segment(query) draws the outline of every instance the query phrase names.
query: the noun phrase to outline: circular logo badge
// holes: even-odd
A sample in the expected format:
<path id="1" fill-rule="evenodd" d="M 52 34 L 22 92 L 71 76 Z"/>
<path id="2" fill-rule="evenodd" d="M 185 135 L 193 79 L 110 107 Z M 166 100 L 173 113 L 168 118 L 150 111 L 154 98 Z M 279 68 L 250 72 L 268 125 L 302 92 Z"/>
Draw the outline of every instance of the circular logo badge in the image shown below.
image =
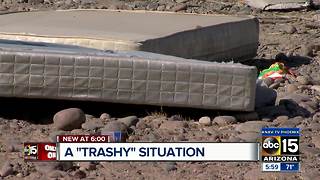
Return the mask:
<path id="1" fill-rule="evenodd" d="M 269 137 L 265 139 L 264 138 L 263 145 L 262 144 L 264 151 L 268 153 L 269 154 L 275 154 L 278 150 L 280 148 L 280 144 L 278 140 L 279 139 L 277 139 L 274 137 Z"/>

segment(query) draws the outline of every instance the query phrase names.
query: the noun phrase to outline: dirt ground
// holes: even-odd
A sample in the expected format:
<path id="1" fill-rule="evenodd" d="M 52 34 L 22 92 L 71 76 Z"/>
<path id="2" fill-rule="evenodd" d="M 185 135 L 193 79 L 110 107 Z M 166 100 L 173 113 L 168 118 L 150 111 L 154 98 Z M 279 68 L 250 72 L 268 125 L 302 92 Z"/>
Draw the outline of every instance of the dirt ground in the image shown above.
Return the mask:
<path id="1" fill-rule="evenodd" d="M 269 106 L 261 108 L 250 114 L 240 114 L 236 112 L 217 112 L 179 109 L 108 104 L 104 103 L 9 99 L 2 98 L 0 103 L 0 166 L 0 179 L 83 179 L 308 179 L 312 180 L 320 178 L 320 114 L 319 110 L 320 90 L 320 12 L 315 9 L 306 9 L 297 11 L 271 12 L 264 12 L 250 8 L 236 0 L 158 0 L 142 1 L 126 0 L 122 1 L 98 0 L 0 0 L 0 14 L 13 11 L 22 11 L 81 8 L 121 9 L 142 10 L 175 11 L 199 13 L 216 13 L 240 15 L 253 15 L 259 18 L 260 26 L 260 43 L 257 57 L 253 60 L 247 61 L 246 64 L 257 66 L 260 71 L 276 61 L 283 61 L 286 66 L 290 67 L 296 76 L 291 76 L 286 80 L 279 81 L 266 84 L 277 92 L 276 106 Z M 119 129 L 128 133 L 127 142 L 168 142 L 173 141 L 226 142 L 250 142 L 259 141 L 259 130 L 262 126 L 277 127 L 300 127 L 302 134 L 300 141 L 301 161 L 301 173 L 262 173 L 260 163 L 238 162 L 133 162 L 92 162 L 88 163 L 66 162 L 52 163 L 24 162 L 22 158 L 22 143 L 26 141 L 52 141 L 57 134 L 84 134 L 101 132 L 106 129 Z M 71 131 L 56 130 L 53 121 L 54 114 L 60 110 L 73 107 L 77 107 L 82 109 L 86 115 L 86 120 L 82 127 Z M 200 117 L 210 116 L 213 125 L 206 126 L 198 122 Z M 120 121 L 125 121 L 129 124 L 124 129 L 117 124 Z M 263 98 L 273 98 L 267 96 Z"/>

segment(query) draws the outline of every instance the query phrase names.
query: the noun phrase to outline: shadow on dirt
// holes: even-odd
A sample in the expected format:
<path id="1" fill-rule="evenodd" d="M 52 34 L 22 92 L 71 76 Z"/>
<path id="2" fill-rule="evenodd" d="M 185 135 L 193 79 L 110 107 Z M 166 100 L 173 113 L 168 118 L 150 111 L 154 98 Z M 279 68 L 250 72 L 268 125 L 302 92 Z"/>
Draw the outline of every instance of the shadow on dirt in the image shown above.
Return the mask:
<path id="1" fill-rule="evenodd" d="M 301 56 L 294 56 L 288 57 L 284 55 L 282 56 L 280 55 L 274 59 L 254 59 L 243 62 L 243 64 L 249 65 L 252 66 L 256 66 L 259 72 L 265 69 L 271 67 L 269 66 L 273 64 L 276 62 L 280 62 L 284 63 L 285 66 L 289 68 L 299 67 L 299 66 L 307 64 L 310 64 L 312 60 L 312 58 Z"/>
<path id="2" fill-rule="evenodd" d="M 177 115 L 187 120 L 190 119 L 197 119 L 203 116 L 208 116 L 212 117 L 223 114 L 227 114 L 229 112 L 223 111 L 207 110 L 187 108 L 166 107 L 154 106 L 138 105 L 134 105 L 115 103 L 96 102 L 88 101 L 80 101 L 58 100 L 38 99 L 16 98 L 0 98 L 0 117 L 8 119 L 15 119 L 26 120 L 38 124 L 45 124 L 52 123 L 52 119 L 55 113 L 61 110 L 74 107 L 82 109 L 85 113 L 98 117 L 103 113 L 107 113 L 111 115 L 111 117 L 121 118 L 122 117 L 133 115 L 140 117 L 144 117 L 150 115 L 154 113 L 159 113 L 167 115 L 167 117 L 175 116 Z"/>

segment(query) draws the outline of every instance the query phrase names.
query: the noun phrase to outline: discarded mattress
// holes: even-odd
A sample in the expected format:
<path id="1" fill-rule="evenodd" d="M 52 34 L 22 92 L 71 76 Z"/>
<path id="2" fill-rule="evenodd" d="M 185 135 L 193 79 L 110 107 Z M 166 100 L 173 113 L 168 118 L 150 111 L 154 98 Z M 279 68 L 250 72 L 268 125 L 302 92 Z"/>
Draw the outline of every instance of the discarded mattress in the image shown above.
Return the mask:
<path id="1" fill-rule="evenodd" d="M 72 46 L 47 44 L 0 40 L 0 96 L 7 97 L 41 98 L 52 99 L 83 100 L 123 103 L 168 106 L 229 110 L 250 111 L 254 109 L 255 95 L 256 68 L 239 64 L 221 63 L 185 59 L 176 57 L 144 52 L 119 52 L 103 51 Z"/>
<path id="2" fill-rule="evenodd" d="M 310 2 L 310 0 L 245 0 L 248 5 L 255 8 L 266 10 L 276 10 L 293 9 L 300 9 L 305 8 L 311 5 Z"/>
<path id="3" fill-rule="evenodd" d="M 221 15 L 206 15 L 186 14 L 140 11 L 121 11 L 99 10 L 68 10 L 66 11 L 56 11 L 30 12 L 6 14 L 0 16 L 0 38 L 4 39 L 46 42 L 75 45 L 104 50 L 125 50 L 144 51 L 175 56 L 180 57 L 207 60 L 220 61 L 234 60 L 235 61 L 251 58 L 255 56 L 257 51 L 259 38 L 259 25 L 257 19 L 251 16 L 245 17 L 237 17 Z"/>

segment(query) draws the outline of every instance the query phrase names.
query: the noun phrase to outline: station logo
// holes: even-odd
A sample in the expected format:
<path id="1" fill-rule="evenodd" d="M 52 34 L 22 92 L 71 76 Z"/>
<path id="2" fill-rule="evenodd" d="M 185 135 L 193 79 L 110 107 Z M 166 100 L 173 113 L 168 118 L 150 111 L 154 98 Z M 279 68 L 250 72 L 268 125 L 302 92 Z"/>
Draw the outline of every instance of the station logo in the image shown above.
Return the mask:
<path id="1" fill-rule="evenodd" d="M 261 149 L 262 161 L 267 162 L 296 162 L 300 161 L 299 158 L 299 140 L 300 132 L 298 128 L 263 128 L 261 134 L 262 132 L 261 145 Z"/>
<path id="2" fill-rule="evenodd" d="M 24 143 L 24 147 L 23 145 L 24 149 L 23 148 L 24 155 L 24 159 L 27 160 L 37 160 L 38 158 L 38 147 L 36 143 Z"/>
<path id="3" fill-rule="evenodd" d="M 56 159 L 56 143 L 24 143 L 23 149 L 24 153 L 24 160 L 28 161 L 32 160 L 43 161 L 55 161 Z"/>
<path id="4" fill-rule="evenodd" d="M 262 140 L 262 155 L 267 156 L 276 156 L 281 155 L 281 137 L 277 136 L 273 137 L 263 137 Z"/>

